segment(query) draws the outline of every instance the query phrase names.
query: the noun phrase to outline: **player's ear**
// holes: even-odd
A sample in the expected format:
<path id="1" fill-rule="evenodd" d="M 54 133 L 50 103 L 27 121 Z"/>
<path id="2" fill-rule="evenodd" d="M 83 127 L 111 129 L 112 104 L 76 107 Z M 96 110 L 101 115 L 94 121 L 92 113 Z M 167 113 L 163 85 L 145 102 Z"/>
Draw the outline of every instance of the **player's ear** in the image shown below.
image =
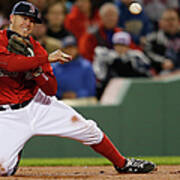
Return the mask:
<path id="1" fill-rule="evenodd" d="M 9 20 L 10 18 L 10 24 L 12 24 L 14 17 L 15 16 L 11 14 Z"/>

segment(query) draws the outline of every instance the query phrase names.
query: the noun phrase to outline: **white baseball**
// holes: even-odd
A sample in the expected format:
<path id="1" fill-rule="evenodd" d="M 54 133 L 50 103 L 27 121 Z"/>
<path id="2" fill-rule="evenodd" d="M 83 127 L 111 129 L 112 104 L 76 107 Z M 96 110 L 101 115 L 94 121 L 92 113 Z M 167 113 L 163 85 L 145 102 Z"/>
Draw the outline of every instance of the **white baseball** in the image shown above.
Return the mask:
<path id="1" fill-rule="evenodd" d="M 137 14 L 141 13 L 142 9 L 142 7 L 139 3 L 135 2 L 136 3 L 132 3 L 129 7 L 129 11 L 133 14 Z"/>

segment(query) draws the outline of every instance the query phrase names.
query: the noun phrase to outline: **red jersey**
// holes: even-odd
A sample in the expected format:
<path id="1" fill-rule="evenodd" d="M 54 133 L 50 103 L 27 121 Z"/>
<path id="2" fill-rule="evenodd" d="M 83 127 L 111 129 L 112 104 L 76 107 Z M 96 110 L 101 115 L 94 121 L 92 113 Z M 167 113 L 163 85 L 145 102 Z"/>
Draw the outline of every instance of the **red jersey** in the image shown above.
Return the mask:
<path id="1" fill-rule="evenodd" d="M 31 57 L 27 57 L 22 55 L 18 55 L 14 53 L 9 52 L 7 49 L 8 43 L 7 30 L 2 30 L 0 33 L 0 105 L 5 104 L 18 104 L 33 98 L 38 90 L 39 88 L 48 95 L 55 95 L 57 90 L 57 83 L 51 67 L 48 61 L 48 55 L 44 48 L 36 41 L 30 36 L 30 42 L 32 43 L 35 56 Z M 37 68 L 39 65 L 43 69 L 43 73 L 39 76 L 34 78 L 29 76 L 30 70 Z"/>

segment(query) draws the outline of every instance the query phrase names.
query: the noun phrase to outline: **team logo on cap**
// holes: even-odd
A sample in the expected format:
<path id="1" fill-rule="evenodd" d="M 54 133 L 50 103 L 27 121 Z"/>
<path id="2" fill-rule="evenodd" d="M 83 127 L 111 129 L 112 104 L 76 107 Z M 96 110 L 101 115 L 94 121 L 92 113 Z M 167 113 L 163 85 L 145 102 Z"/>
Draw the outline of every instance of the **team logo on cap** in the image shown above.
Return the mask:
<path id="1" fill-rule="evenodd" d="M 35 13 L 35 7 L 32 5 L 30 5 L 29 13 L 30 12 L 31 13 Z"/>

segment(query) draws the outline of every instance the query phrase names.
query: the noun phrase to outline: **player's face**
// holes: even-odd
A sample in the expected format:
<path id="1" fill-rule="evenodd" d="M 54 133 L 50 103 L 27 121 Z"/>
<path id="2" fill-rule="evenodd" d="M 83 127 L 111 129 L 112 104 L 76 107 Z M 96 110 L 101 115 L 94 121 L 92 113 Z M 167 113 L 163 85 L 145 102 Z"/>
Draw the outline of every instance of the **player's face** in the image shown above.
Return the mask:
<path id="1" fill-rule="evenodd" d="M 18 15 L 11 15 L 10 19 L 11 21 L 10 29 L 15 32 L 19 34 L 24 37 L 27 37 L 30 33 L 31 35 L 31 33 L 33 29 L 35 24 L 34 19 L 26 16 Z"/>

